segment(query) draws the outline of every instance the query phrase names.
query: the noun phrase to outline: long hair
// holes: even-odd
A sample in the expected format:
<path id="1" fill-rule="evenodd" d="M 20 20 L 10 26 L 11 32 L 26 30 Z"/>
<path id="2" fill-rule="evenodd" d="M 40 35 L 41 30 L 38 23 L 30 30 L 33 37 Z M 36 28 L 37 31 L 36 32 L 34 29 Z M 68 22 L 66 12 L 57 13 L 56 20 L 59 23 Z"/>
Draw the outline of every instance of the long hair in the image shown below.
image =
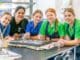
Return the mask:
<path id="1" fill-rule="evenodd" d="M 47 12 L 51 12 L 55 14 L 55 17 L 57 15 L 56 12 L 56 10 L 52 8 L 48 8 L 45 13 L 46 15 Z M 57 18 L 55 19 L 55 23 L 56 27 L 55 25 L 55 29 L 57 32 L 58 22 L 59 22 Z"/>

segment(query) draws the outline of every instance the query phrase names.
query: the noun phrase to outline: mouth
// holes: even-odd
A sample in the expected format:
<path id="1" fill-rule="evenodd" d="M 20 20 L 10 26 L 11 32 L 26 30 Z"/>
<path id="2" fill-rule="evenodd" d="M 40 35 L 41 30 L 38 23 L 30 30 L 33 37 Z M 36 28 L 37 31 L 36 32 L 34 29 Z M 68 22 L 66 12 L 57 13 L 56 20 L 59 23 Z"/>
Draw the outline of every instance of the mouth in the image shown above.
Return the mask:
<path id="1" fill-rule="evenodd" d="M 19 18 L 23 18 L 23 16 L 18 16 Z"/>

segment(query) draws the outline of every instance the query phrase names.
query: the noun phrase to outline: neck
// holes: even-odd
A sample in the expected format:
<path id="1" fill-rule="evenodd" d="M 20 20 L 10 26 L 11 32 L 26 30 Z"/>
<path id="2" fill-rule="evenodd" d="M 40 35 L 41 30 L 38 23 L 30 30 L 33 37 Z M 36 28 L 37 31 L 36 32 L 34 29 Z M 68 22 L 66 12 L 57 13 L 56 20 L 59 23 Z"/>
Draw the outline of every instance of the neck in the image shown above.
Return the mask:
<path id="1" fill-rule="evenodd" d="M 48 22 L 51 24 L 50 25 L 54 24 L 52 23 L 56 21 L 53 20 Z"/>
<path id="2" fill-rule="evenodd" d="M 38 24 L 35 20 L 34 22 L 34 26 L 36 26 Z"/>
<path id="3" fill-rule="evenodd" d="M 19 24 L 20 22 L 16 17 L 15 20 L 16 24 Z"/>
<path id="4" fill-rule="evenodd" d="M 68 25 L 73 26 L 74 22 L 73 20 L 72 22 Z"/>

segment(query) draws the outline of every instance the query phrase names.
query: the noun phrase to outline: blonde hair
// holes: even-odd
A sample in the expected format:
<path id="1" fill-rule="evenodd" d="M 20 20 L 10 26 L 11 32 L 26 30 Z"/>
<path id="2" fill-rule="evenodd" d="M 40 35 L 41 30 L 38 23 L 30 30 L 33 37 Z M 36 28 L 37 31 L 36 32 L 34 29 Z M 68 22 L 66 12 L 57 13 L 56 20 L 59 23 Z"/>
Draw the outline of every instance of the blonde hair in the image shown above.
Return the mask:
<path id="1" fill-rule="evenodd" d="M 2 15 L 2 16 L 7 15 L 13 16 L 8 12 L 4 12 Z"/>
<path id="2" fill-rule="evenodd" d="M 43 14 L 41 10 L 38 9 L 34 11 L 33 16 L 37 13 L 40 13 L 42 17 L 43 15 Z"/>

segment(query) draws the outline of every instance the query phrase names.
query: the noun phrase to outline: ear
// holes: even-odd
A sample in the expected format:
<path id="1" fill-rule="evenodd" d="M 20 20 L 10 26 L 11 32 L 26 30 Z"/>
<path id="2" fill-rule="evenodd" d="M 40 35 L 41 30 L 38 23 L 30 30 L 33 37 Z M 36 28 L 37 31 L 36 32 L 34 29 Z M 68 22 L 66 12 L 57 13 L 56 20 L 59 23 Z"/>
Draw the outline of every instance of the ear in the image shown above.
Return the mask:
<path id="1" fill-rule="evenodd" d="M 1 20 L 1 15 L 0 18 Z"/>
<path id="2" fill-rule="evenodd" d="M 1 17 L 0 15 L 0 19 L 1 21 Z"/>

